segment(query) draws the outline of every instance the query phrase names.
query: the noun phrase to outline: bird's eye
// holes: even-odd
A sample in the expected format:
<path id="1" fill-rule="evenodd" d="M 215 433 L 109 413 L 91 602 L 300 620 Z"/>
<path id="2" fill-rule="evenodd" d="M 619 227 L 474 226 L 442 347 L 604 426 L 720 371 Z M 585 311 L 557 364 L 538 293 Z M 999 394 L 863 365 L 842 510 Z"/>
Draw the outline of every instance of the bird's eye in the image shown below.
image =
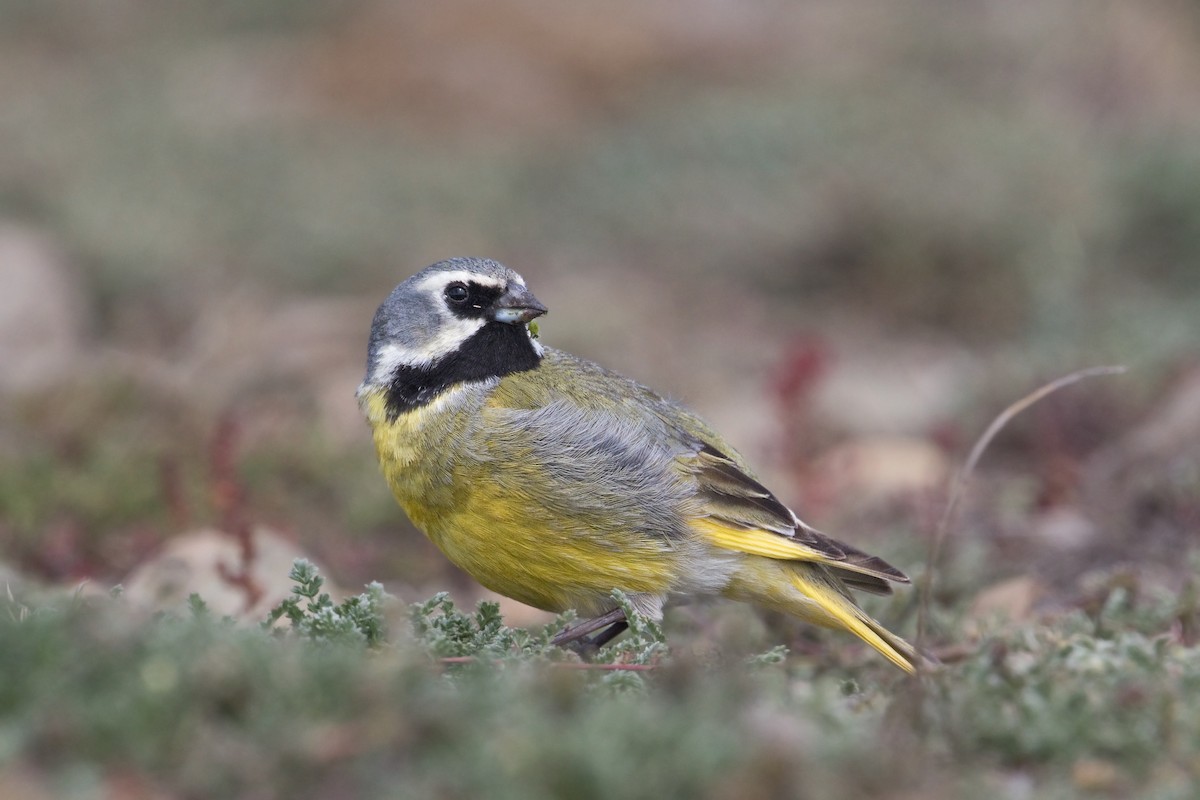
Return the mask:
<path id="1" fill-rule="evenodd" d="M 454 282 L 448 285 L 445 291 L 445 296 L 450 303 L 457 305 L 461 305 L 467 302 L 470 296 L 469 288 L 463 283 Z"/>

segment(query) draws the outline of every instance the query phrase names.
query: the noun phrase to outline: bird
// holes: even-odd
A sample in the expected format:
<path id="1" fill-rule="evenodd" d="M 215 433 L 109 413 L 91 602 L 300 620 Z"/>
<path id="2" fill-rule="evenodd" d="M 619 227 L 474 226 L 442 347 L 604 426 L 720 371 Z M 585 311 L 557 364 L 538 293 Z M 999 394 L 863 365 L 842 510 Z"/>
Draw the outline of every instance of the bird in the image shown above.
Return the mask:
<path id="1" fill-rule="evenodd" d="M 850 590 L 886 595 L 909 578 L 889 563 L 807 525 L 759 481 L 742 455 L 696 414 L 631 379 L 541 343 L 534 320 L 548 312 L 519 274 L 493 259 L 458 256 L 430 265 L 398 285 L 379 306 L 370 328 L 365 376 L 356 397 L 369 424 L 382 473 L 404 513 L 449 559 L 489 590 L 556 614 L 573 609 L 581 621 L 557 634 L 555 645 L 600 648 L 629 625 L 614 590 L 620 590 L 637 613 L 659 621 L 667 604 L 716 595 L 784 612 L 809 623 L 853 633 L 905 672 L 915 672 L 925 657 L 862 610 Z"/>

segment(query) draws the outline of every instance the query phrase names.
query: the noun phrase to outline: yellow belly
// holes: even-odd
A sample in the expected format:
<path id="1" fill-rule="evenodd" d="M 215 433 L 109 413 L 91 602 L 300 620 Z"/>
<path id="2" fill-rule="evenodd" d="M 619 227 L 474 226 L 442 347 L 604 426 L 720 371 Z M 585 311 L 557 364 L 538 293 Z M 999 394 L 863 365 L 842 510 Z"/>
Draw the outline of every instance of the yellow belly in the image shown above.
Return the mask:
<path id="1" fill-rule="evenodd" d="M 432 541 L 455 563 L 489 589 L 539 608 L 556 612 L 574 608 L 584 615 L 599 613 L 612 607 L 611 593 L 616 587 L 628 593 L 666 594 L 676 579 L 673 554 L 659 543 L 633 532 L 585 527 L 551 514 L 528 500 L 500 496 L 485 483 L 469 493 L 461 507 L 421 526 Z"/>
<path id="2" fill-rule="evenodd" d="M 441 444 L 461 434 L 441 414 L 437 402 L 392 421 L 384 419 L 382 395 L 362 397 L 363 406 L 372 424 L 377 452 L 389 487 L 408 516 L 449 559 L 489 589 L 550 612 L 577 609 L 581 615 L 599 614 L 612 607 L 611 590 L 666 595 L 679 578 L 677 556 L 666 539 L 612 526 L 607 519 L 574 517 L 560 503 L 552 510 L 538 494 L 549 478 L 518 458 L 504 465 L 509 484 L 528 488 L 522 492 L 504 491 L 487 472 L 498 467 L 487 462 L 443 458 L 444 450 L 429 444 L 434 440 Z"/>

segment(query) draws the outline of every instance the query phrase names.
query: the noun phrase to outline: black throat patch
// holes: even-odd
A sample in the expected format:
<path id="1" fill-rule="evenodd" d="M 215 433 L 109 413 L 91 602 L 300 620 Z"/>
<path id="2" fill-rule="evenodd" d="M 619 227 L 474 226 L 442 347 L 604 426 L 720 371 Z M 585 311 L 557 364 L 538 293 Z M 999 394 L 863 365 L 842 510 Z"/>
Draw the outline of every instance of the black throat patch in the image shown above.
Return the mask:
<path id="1" fill-rule="evenodd" d="M 457 350 L 431 365 L 422 367 L 400 366 L 388 387 L 386 399 L 386 413 L 389 421 L 394 420 L 401 414 L 429 403 L 446 390 L 460 383 L 484 380 L 536 368 L 541 360 L 524 325 L 490 322 L 464 342 Z"/>

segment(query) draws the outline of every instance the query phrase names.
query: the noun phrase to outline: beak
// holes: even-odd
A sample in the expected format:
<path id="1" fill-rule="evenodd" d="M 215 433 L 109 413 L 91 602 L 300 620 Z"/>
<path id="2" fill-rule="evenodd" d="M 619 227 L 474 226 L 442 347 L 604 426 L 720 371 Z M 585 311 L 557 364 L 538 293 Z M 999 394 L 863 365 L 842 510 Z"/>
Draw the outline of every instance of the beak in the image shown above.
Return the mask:
<path id="1" fill-rule="evenodd" d="M 509 285 L 505 293 L 493 303 L 491 316 L 493 320 L 507 324 L 526 323 L 544 314 L 549 310 L 525 287 L 514 283 Z"/>

